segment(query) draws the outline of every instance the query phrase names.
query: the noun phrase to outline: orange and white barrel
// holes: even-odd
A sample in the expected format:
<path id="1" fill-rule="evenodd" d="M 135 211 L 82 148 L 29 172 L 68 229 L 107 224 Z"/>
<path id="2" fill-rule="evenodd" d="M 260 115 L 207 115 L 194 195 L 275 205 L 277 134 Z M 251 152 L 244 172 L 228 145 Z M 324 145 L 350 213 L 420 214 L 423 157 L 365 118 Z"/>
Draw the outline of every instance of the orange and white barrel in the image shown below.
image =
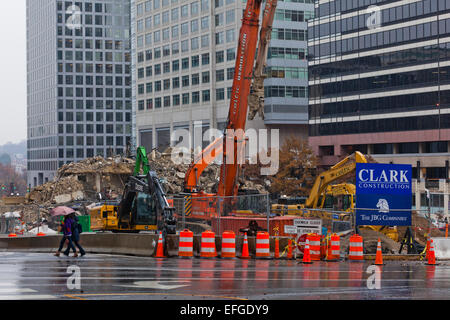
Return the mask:
<path id="1" fill-rule="evenodd" d="M 222 242 L 221 257 L 224 258 L 235 258 L 236 254 L 236 248 L 235 233 L 232 231 L 224 231 L 222 235 Z"/>
<path id="2" fill-rule="evenodd" d="M 349 244 L 349 252 L 348 259 L 352 261 L 361 261 L 364 259 L 363 254 L 363 239 L 360 235 L 356 234 L 355 234 L 350 237 Z"/>
<path id="3" fill-rule="evenodd" d="M 200 258 L 201 257 L 208 258 L 217 257 L 217 253 L 215 243 L 215 233 L 210 231 L 206 231 L 202 233 Z"/>
<path id="4" fill-rule="evenodd" d="M 310 256 L 312 261 L 320 261 L 321 257 L 321 236 L 315 233 L 314 233 L 306 235 L 308 240 L 309 240 L 310 250 Z"/>
<path id="5" fill-rule="evenodd" d="M 256 244 L 256 258 L 265 258 L 270 257 L 270 237 L 268 232 L 259 232 L 257 233 Z"/>
<path id="6" fill-rule="evenodd" d="M 339 260 L 340 258 L 340 236 L 336 234 L 332 234 L 330 237 L 330 241 L 329 246 L 330 244 L 330 249 L 331 255 L 329 255 L 328 259 L 331 260 Z"/>
<path id="7" fill-rule="evenodd" d="M 193 232 L 187 229 L 184 230 L 179 233 L 179 257 L 193 257 Z"/>

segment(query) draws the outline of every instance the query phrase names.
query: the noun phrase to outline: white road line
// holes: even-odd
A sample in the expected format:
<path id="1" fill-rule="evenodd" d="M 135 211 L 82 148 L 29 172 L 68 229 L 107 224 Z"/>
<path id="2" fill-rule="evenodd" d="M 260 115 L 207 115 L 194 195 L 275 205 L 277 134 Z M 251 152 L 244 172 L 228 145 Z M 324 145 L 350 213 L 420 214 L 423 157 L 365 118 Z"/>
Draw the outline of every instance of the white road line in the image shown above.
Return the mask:
<path id="1" fill-rule="evenodd" d="M 0 294 L 11 293 L 9 294 L 26 293 L 33 293 L 38 291 L 32 289 L 26 288 L 0 288 Z"/>
<path id="2" fill-rule="evenodd" d="M 56 296 L 48 295 L 19 295 L 13 296 L 15 295 L 0 295 L 0 300 L 41 300 L 54 299 L 58 298 Z"/>

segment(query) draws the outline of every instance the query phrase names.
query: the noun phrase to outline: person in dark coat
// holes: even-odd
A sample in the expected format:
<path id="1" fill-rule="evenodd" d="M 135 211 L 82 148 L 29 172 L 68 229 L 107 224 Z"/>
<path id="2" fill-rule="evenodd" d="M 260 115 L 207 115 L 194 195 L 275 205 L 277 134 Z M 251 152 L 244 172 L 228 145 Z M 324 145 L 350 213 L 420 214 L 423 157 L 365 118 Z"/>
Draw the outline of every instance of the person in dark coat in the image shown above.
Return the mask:
<path id="1" fill-rule="evenodd" d="M 70 251 L 70 249 L 72 249 L 74 253 L 74 257 L 78 256 L 75 248 L 72 242 L 72 229 L 73 219 L 69 216 L 65 216 L 64 220 L 61 224 L 61 228 L 63 233 L 63 237 L 60 243 L 60 245 L 58 250 L 55 256 L 59 257 L 62 249 L 67 239 L 68 243 L 67 254 L 65 253 L 67 252 L 63 253 L 67 255 L 69 255 Z"/>
<path id="2" fill-rule="evenodd" d="M 71 235 L 72 240 L 76 247 L 78 247 L 79 250 L 82 258 L 86 253 L 85 251 L 79 243 L 80 239 L 80 234 L 78 226 L 79 225 L 78 218 L 75 214 L 71 214 L 72 222 L 73 220 L 72 229 L 72 237 Z M 65 255 L 69 255 L 70 250 L 69 246 L 64 253 Z"/>

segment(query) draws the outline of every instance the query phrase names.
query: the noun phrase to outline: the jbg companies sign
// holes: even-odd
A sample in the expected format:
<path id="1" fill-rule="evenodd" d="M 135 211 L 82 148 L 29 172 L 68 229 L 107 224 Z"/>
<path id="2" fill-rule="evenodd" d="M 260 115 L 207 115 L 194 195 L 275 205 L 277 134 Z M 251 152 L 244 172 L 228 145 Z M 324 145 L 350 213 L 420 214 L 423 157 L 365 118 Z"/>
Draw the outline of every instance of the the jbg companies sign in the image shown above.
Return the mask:
<path id="1" fill-rule="evenodd" d="M 401 165 L 365 163 L 357 163 L 356 168 L 356 225 L 376 225 L 399 226 L 411 226 L 412 185 L 411 187 L 412 169 L 411 165 Z"/>

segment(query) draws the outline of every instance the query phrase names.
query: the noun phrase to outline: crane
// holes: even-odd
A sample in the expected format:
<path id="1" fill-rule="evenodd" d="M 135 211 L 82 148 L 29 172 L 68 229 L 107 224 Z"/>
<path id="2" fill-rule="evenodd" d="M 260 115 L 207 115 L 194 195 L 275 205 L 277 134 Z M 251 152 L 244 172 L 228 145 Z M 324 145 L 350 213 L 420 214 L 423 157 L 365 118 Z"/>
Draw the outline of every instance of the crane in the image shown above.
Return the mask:
<path id="1" fill-rule="evenodd" d="M 258 40 L 259 20 L 262 0 L 249 0 L 244 11 L 238 45 L 228 118 L 226 127 L 222 136 L 215 140 L 195 157 L 185 176 L 185 191 L 190 193 L 205 194 L 199 193 L 198 184 L 199 179 L 204 169 L 218 157 L 222 155 L 223 159 L 220 172 L 220 177 L 217 196 L 234 196 L 239 192 L 237 184 L 241 160 L 237 158 L 242 152 L 245 141 L 244 132 L 248 115 L 252 120 L 258 112 L 263 119 L 264 99 L 264 78 L 266 77 L 263 73 L 266 62 L 274 17 L 277 4 L 277 0 L 267 0 L 265 5 L 259 38 L 258 51 L 256 61 L 249 57 L 255 57 Z M 248 106 L 250 105 L 250 113 L 248 114 Z"/>

